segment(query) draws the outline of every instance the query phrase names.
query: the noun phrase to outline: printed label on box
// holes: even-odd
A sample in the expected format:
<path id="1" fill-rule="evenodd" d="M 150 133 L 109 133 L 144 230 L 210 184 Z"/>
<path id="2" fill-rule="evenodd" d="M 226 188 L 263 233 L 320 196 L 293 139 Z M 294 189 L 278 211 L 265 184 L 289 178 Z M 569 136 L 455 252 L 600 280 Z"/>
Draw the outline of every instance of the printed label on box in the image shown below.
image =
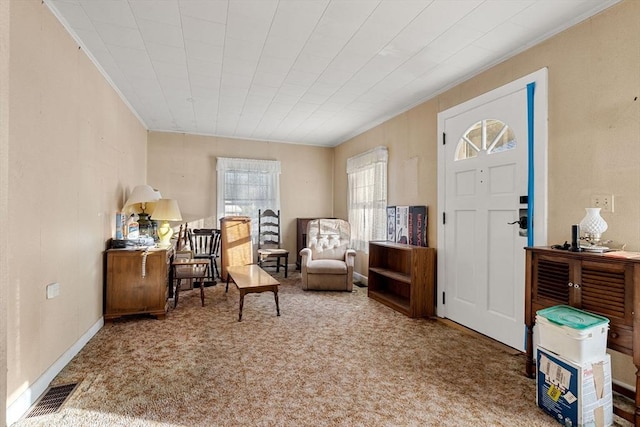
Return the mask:
<path id="1" fill-rule="evenodd" d="M 612 425 L 613 419 L 613 408 L 611 384 L 611 375 L 610 356 L 605 354 L 604 359 L 577 364 L 549 352 L 538 346 L 537 404 L 546 412 L 555 418 L 559 423 L 576 427 L 603 427 Z"/>

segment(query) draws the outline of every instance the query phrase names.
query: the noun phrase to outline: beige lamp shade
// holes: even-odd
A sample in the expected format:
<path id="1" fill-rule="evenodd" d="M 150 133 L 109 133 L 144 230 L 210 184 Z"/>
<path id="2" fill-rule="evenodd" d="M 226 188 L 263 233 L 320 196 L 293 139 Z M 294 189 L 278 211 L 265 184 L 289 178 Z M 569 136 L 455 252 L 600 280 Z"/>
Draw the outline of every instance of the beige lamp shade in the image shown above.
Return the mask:
<path id="1" fill-rule="evenodd" d="M 151 219 L 155 220 L 174 221 L 181 221 L 182 219 L 180 211 L 176 200 L 172 199 L 161 199 L 157 201 L 152 214 Z"/>
<path id="2" fill-rule="evenodd" d="M 139 185 L 134 188 L 129 197 L 125 203 L 124 208 L 125 211 L 133 211 L 137 213 L 141 211 L 146 211 L 146 206 L 145 206 L 147 202 L 155 202 L 161 198 L 159 191 L 154 190 L 151 186 L 147 185 Z"/>
<path id="3" fill-rule="evenodd" d="M 159 238 L 158 247 L 167 248 L 171 246 L 171 242 L 170 240 L 173 234 L 169 221 L 181 221 L 182 219 L 180 211 L 176 200 L 172 199 L 159 199 L 157 202 L 151 218 L 153 220 L 158 220 L 162 222 L 158 230 L 158 236 Z"/>

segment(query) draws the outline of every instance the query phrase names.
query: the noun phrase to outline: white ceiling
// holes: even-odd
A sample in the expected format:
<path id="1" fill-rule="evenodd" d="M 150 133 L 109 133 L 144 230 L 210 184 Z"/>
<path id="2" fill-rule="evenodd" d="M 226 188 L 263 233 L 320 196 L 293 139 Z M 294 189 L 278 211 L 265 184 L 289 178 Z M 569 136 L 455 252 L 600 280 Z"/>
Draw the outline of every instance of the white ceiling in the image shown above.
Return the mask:
<path id="1" fill-rule="evenodd" d="M 430 98 L 477 73 L 610 6 L 619 0 L 44 0 L 106 76 L 148 129 L 271 141 L 334 146 Z"/>

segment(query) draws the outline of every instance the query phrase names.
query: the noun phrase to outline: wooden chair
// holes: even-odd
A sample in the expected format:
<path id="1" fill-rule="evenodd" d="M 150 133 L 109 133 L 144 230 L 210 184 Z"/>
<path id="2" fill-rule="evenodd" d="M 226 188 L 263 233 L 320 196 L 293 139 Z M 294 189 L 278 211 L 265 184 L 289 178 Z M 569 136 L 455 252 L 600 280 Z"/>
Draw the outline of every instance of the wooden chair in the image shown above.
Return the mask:
<path id="1" fill-rule="evenodd" d="M 181 249 L 177 249 L 173 258 L 174 262 L 174 276 L 173 274 L 174 285 L 173 290 L 176 286 L 180 286 L 182 291 L 187 290 L 193 289 L 193 280 L 191 279 L 188 280 L 188 286 L 181 286 L 181 280 L 178 279 L 182 279 L 186 277 L 177 277 L 176 273 L 182 273 L 186 272 L 187 266 L 175 266 L 175 261 L 185 259 L 193 259 L 193 251 Z M 175 296 L 175 290 L 174 293 Z"/>
<path id="2" fill-rule="evenodd" d="M 280 217 L 280 211 L 275 212 L 269 208 L 263 212 L 259 209 L 258 218 L 258 265 L 263 268 L 269 266 L 276 268 L 276 272 L 280 272 L 280 267 L 284 267 L 286 279 L 288 272 L 288 259 L 289 251 L 281 248 Z M 280 262 L 284 258 L 284 263 Z"/>
<path id="3" fill-rule="evenodd" d="M 209 270 L 209 278 L 215 285 L 215 278 L 220 276 L 216 260 L 219 256 L 220 246 L 220 230 L 216 229 L 191 229 L 187 231 L 191 249 L 193 251 L 195 259 L 205 259 L 209 260 L 210 267 Z"/>
<path id="4" fill-rule="evenodd" d="M 174 295 L 174 308 L 177 306 L 182 280 L 186 279 L 191 283 L 195 281 L 199 282 L 200 293 L 202 306 L 204 306 L 204 280 L 210 275 L 209 270 L 209 261 L 206 259 L 195 259 L 192 251 L 177 251 L 172 263 L 173 273 L 173 281 L 175 282 Z"/>
<path id="5" fill-rule="evenodd" d="M 188 232 L 189 233 L 188 223 L 185 223 L 180 225 L 178 236 L 176 244 L 176 250 L 187 250 L 186 248 L 190 247 Z"/>

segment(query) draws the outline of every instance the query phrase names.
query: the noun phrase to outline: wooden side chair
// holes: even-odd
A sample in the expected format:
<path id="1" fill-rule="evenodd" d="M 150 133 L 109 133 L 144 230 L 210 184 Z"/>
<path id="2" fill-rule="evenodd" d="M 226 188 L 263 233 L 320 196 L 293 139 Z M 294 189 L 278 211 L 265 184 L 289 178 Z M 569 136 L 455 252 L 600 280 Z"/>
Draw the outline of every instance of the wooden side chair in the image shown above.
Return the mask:
<path id="1" fill-rule="evenodd" d="M 288 261 L 289 251 L 285 249 L 281 248 L 281 236 L 280 211 L 275 212 L 270 209 L 263 211 L 259 210 L 258 217 L 258 265 L 262 268 L 270 266 L 276 268 L 276 272 L 280 272 L 280 267 L 284 267 L 284 276 L 287 277 L 288 273 Z"/>
<path id="2" fill-rule="evenodd" d="M 195 259 L 192 251 L 177 251 L 172 264 L 173 272 L 173 278 L 175 283 L 174 298 L 174 309 L 177 305 L 182 285 L 181 281 L 187 279 L 191 283 L 196 280 L 199 284 L 201 301 L 202 306 L 204 306 L 204 281 L 209 275 L 209 263 L 207 259 Z M 191 290 L 194 287 L 190 286 Z"/>
<path id="3" fill-rule="evenodd" d="M 189 243 L 195 259 L 205 259 L 209 260 L 209 278 L 215 285 L 215 278 L 220 276 L 216 260 L 219 256 L 220 246 L 220 230 L 216 229 L 190 229 L 188 232 Z"/>

